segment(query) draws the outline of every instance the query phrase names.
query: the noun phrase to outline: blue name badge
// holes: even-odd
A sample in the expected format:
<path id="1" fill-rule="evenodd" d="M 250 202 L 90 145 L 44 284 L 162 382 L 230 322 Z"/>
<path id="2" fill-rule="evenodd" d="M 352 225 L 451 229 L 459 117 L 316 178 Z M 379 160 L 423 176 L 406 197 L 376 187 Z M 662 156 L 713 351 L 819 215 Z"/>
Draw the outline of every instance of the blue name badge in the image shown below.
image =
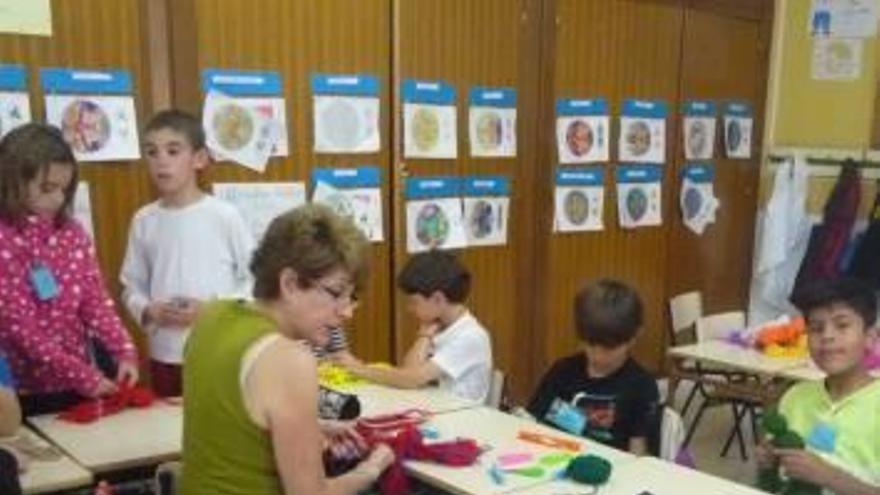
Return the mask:
<path id="1" fill-rule="evenodd" d="M 814 426 L 807 439 L 806 443 L 818 451 L 830 454 L 834 453 L 836 449 L 837 433 L 833 427 L 823 422 L 820 422 Z"/>
<path id="2" fill-rule="evenodd" d="M 30 275 L 31 284 L 37 296 L 40 301 L 49 301 L 57 297 L 60 291 L 56 278 L 48 267 L 42 263 L 37 263 L 31 268 Z"/>
<path id="3" fill-rule="evenodd" d="M 570 433 L 577 435 L 583 435 L 587 422 L 586 416 L 576 407 L 556 397 L 552 403 L 545 417 L 547 421 Z"/>

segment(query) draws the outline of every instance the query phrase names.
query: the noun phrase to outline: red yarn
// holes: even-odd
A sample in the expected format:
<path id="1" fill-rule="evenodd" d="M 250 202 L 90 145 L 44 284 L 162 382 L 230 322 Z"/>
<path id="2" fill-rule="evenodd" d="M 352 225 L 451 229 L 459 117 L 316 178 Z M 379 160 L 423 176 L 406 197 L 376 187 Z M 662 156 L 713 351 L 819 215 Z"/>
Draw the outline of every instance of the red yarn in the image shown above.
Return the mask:
<path id="1" fill-rule="evenodd" d="M 422 433 L 415 427 L 427 417 L 423 411 L 409 410 L 398 414 L 371 418 L 364 418 L 358 421 L 357 430 L 371 446 L 380 443 L 386 443 L 395 454 L 395 461 L 384 474 L 380 481 L 381 492 L 385 495 L 405 495 L 409 493 L 409 483 L 403 468 L 403 461 L 408 459 L 424 461 L 430 461 L 449 466 L 468 466 L 473 464 L 482 451 L 474 440 L 466 439 L 444 442 L 425 443 Z"/>
<path id="2" fill-rule="evenodd" d="M 60 419 L 70 422 L 84 424 L 93 422 L 103 417 L 116 414 L 128 408 L 147 408 L 156 400 L 154 394 L 149 388 L 136 387 L 121 387 L 117 393 L 98 399 L 89 399 L 69 408 L 58 415 Z"/>

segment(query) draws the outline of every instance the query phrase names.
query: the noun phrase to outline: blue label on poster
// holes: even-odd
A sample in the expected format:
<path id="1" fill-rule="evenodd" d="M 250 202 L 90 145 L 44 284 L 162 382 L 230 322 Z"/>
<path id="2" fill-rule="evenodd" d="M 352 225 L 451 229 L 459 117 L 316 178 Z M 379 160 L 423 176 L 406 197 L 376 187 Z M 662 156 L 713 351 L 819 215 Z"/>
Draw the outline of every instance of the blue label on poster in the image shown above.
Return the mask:
<path id="1" fill-rule="evenodd" d="M 454 177 L 426 177 L 422 178 L 411 178 L 406 180 L 406 195 L 408 199 L 432 198 L 441 197 L 452 197 L 460 195 L 461 185 L 461 179 Z"/>
<path id="2" fill-rule="evenodd" d="M 317 94 L 360 96 L 378 96 L 380 87 L 379 79 L 375 76 L 356 74 L 312 74 L 312 91 Z"/>
<path id="3" fill-rule="evenodd" d="M 231 96 L 277 96 L 283 93 L 280 73 L 275 71 L 247 71 L 227 69 L 204 69 L 202 73 L 202 88 L 204 92 L 215 90 Z"/>
<path id="4" fill-rule="evenodd" d="M 403 82 L 403 101 L 410 103 L 420 103 L 440 105 L 454 105 L 456 96 L 454 87 L 447 83 L 442 81 L 428 81 L 422 80 L 408 79 Z"/>
<path id="5" fill-rule="evenodd" d="M 99 93 L 124 94 L 132 92 L 132 83 L 130 73 L 124 70 L 97 70 L 53 68 L 41 68 L 40 73 L 40 78 L 43 90 L 49 93 Z"/>
<path id="6" fill-rule="evenodd" d="M 463 187 L 465 196 L 506 196 L 510 194 L 510 182 L 507 177 L 499 176 L 471 176 L 464 179 Z"/>
<path id="7" fill-rule="evenodd" d="M 556 170 L 556 185 L 588 186 L 591 185 L 596 186 L 604 184 L 604 170 L 600 167 L 573 167 L 569 168 L 561 168 Z"/>
<path id="8" fill-rule="evenodd" d="M 511 88 L 499 88 L 475 87 L 470 90 L 470 104 L 474 106 L 482 106 L 506 108 L 515 108 L 517 100 L 516 90 Z"/>
<path id="9" fill-rule="evenodd" d="M 313 169 L 312 174 L 312 179 L 313 183 L 324 182 L 338 188 L 356 188 L 379 187 L 381 178 L 379 168 L 375 166 L 363 166 L 354 168 L 327 168 L 321 167 Z"/>
<path id="10" fill-rule="evenodd" d="M 573 116 L 596 115 L 606 115 L 609 113 L 607 101 L 603 98 L 587 99 L 577 99 L 561 98 L 557 100 L 556 111 L 558 116 Z"/>

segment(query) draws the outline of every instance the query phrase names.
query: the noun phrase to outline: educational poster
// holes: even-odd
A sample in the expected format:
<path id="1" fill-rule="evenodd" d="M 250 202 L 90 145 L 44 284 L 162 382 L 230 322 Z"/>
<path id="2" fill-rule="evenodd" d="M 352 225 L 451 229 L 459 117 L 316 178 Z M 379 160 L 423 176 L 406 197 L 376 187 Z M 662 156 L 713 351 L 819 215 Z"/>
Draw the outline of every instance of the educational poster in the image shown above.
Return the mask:
<path id="1" fill-rule="evenodd" d="M 811 75 L 814 80 L 854 81 L 860 78 L 862 73 L 862 57 L 864 41 L 860 39 L 818 38 L 813 41 L 813 50 L 811 68 Z"/>
<path id="2" fill-rule="evenodd" d="M 380 168 L 373 166 L 363 166 L 355 168 L 315 168 L 312 173 L 313 193 L 311 202 L 326 204 L 340 215 L 351 219 L 371 242 L 379 242 L 384 241 Z"/>
<path id="3" fill-rule="evenodd" d="M 631 99 L 625 101 L 622 110 L 619 143 L 619 158 L 620 162 L 664 163 L 666 158 L 665 135 L 667 105 L 661 101 L 635 100 Z"/>
<path id="4" fill-rule="evenodd" d="M 516 126 L 517 110 L 516 90 L 509 88 L 487 88 L 477 87 L 471 89 L 470 96 L 469 121 L 469 137 L 471 156 L 476 157 L 515 157 L 517 152 Z"/>
<path id="5" fill-rule="evenodd" d="M 407 253 L 414 253 L 437 249 L 451 249 L 467 247 L 467 237 L 465 233 L 464 219 L 460 195 L 460 179 L 449 177 L 432 177 L 428 178 L 411 178 L 406 181 L 406 197 Z"/>
<path id="6" fill-rule="evenodd" d="M 464 196 L 463 200 L 466 237 L 468 246 L 480 246 L 503 245 L 507 244 L 507 234 L 510 199 L 510 182 L 508 178 L 497 176 L 476 176 L 464 178 Z"/>
<path id="7" fill-rule="evenodd" d="M 680 196 L 680 205 L 683 222 L 689 229 L 698 235 L 702 235 L 708 226 L 716 221 L 716 211 L 721 204 L 714 194 L 714 170 L 711 164 L 690 164 L 683 170 L 682 185 Z"/>
<path id="8" fill-rule="evenodd" d="M 13 129 L 31 121 L 31 114 L 27 84 L 27 75 L 26 70 L 23 66 L 15 65 L 0 65 L 0 139 Z"/>
<path id="9" fill-rule="evenodd" d="M 286 115 L 286 105 L 283 95 L 283 89 L 280 73 L 273 71 L 245 71 L 218 69 L 205 69 L 202 73 L 202 89 L 205 94 L 215 91 L 235 100 L 235 103 L 273 122 L 277 133 L 269 156 L 288 157 L 289 151 L 288 129 Z M 212 150 L 218 160 L 228 159 L 215 150 Z"/>
<path id="10" fill-rule="evenodd" d="M 753 123 L 753 119 L 750 106 L 746 103 L 729 103 L 725 105 L 724 114 L 724 137 L 726 156 L 729 158 L 735 158 L 746 159 L 751 158 L 751 150 Z"/>
<path id="11" fill-rule="evenodd" d="M 690 160 L 704 160 L 713 158 L 716 133 L 716 108 L 714 103 L 710 101 L 699 101 L 695 100 L 686 102 L 683 109 L 683 131 L 685 159 Z"/>
<path id="12" fill-rule="evenodd" d="M 877 0 L 812 0 L 812 5 L 808 19 L 808 30 L 813 37 L 853 38 L 871 38 L 877 34 L 878 10 Z"/>
<path id="13" fill-rule="evenodd" d="M 630 229 L 662 225 L 661 198 L 662 171 L 659 167 L 651 165 L 635 165 L 617 167 L 617 205 L 620 227 Z"/>
<path id="14" fill-rule="evenodd" d="M 559 162 L 563 164 L 569 164 L 599 162 L 605 162 L 609 160 L 610 121 L 607 102 L 603 99 L 559 99 L 556 108 L 557 117 L 556 136 Z"/>
<path id="15" fill-rule="evenodd" d="M 0 0 L 0 32 L 28 35 L 52 36 L 52 14 L 50 0 Z"/>
<path id="16" fill-rule="evenodd" d="M 80 181 L 77 186 L 73 204 L 73 216 L 82 226 L 88 234 L 91 239 L 94 240 L 94 228 L 92 211 L 90 197 L 90 191 L 88 183 L 84 181 Z"/>
<path id="17" fill-rule="evenodd" d="M 561 168 L 556 171 L 554 227 L 554 232 L 576 232 L 599 231 L 604 229 L 603 217 L 604 213 L 604 170 L 600 167 L 581 167 L 577 168 Z"/>
<path id="18" fill-rule="evenodd" d="M 234 161 L 259 172 L 264 171 L 268 159 L 273 156 L 287 156 L 289 152 L 288 132 L 285 105 L 280 74 L 273 71 L 244 71 L 220 69 L 205 69 L 202 73 L 202 89 L 206 95 L 203 108 L 203 122 L 209 149 L 216 160 Z"/>
<path id="19" fill-rule="evenodd" d="M 65 140 L 71 147 L 77 160 L 83 162 L 98 161 L 133 160 L 140 158 L 140 149 L 132 86 L 130 74 L 123 70 L 90 70 L 45 68 L 40 71 L 41 82 L 45 95 L 47 123 L 60 128 Z"/>
<path id="20" fill-rule="evenodd" d="M 379 118 L 380 117 L 379 82 L 378 77 L 359 75 L 337 75 L 317 74 L 312 76 L 314 141 L 314 151 L 318 153 L 374 153 L 380 151 L 381 143 Z"/>
<path id="21" fill-rule="evenodd" d="M 455 100 L 455 89 L 450 85 L 441 81 L 428 81 L 406 80 L 403 84 L 404 116 L 404 158 L 453 159 L 457 157 L 457 128 Z"/>
<path id="22" fill-rule="evenodd" d="M 230 203 L 236 207 L 253 236 L 254 241 L 259 241 L 262 237 L 272 220 L 279 215 L 306 203 L 306 193 L 305 184 L 301 182 L 240 182 L 236 183 L 213 183 L 213 196 Z"/>

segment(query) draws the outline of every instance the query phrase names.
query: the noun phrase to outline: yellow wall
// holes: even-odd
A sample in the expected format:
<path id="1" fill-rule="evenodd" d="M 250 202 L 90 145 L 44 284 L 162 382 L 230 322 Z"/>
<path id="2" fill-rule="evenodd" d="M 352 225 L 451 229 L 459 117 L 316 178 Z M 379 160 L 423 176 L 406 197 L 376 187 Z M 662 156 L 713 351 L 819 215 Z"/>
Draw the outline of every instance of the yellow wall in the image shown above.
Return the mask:
<path id="1" fill-rule="evenodd" d="M 861 78 L 855 81 L 814 81 L 811 76 L 812 41 L 807 24 L 812 0 L 776 0 L 776 24 L 774 28 L 774 55 L 771 64 L 771 86 L 768 92 L 769 97 L 766 142 L 769 147 L 853 148 L 864 149 L 869 147 L 876 86 L 877 54 L 878 38 L 865 39 L 862 56 L 863 62 Z"/>

